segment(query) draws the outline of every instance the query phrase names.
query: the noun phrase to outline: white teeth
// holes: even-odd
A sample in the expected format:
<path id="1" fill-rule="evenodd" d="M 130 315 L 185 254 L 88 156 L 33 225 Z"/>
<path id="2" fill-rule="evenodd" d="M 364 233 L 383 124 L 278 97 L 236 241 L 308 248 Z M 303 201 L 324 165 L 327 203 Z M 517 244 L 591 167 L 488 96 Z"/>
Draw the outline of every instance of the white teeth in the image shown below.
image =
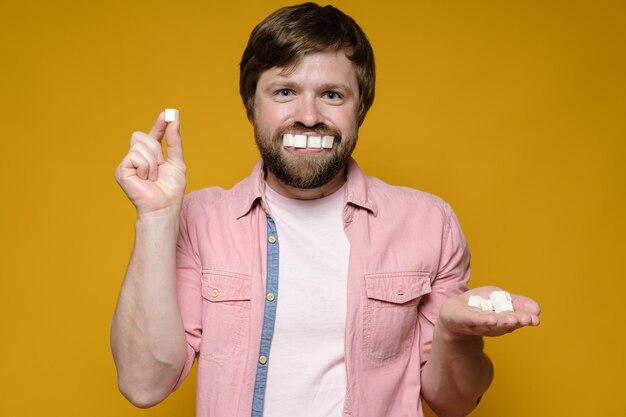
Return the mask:
<path id="1" fill-rule="evenodd" d="M 294 146 L 294 136 L 291 134 L 284 134 L 283 137 L 283 146 Z"/>
<path id="2" fill-rule="evenodd" d="M 310 136 L 308 137 L 307 146 L 309 148 L 321 148 L 321 137 L 319 136 Z"/>
<path id="3" fill-rule="evenodd" d="M 308 136 L 304 135 L 284 134 L 283 137 L 283 146 L 287 147 L 304 148 L 318 149 L 322 148 L 331 149 L 333 146 L 334 140 L 334 136 Z"/>
<path id="4" fill-rule="evenodd" d="M 307 146 L 307 136 L 303 135 L 294 135 L 294 147 L 299 148 L 306 148 Z"/>

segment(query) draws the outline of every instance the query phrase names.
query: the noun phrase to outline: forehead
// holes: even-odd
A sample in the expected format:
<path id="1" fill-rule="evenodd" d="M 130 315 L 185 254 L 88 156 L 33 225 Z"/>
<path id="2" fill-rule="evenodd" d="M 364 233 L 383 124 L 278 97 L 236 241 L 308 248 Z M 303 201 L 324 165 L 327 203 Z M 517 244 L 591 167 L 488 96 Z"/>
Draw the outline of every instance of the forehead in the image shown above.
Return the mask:
<path id="1" fill-rule="evenodd" d="M 281 67 L 274 67 L 269 69 L 262 73 L 259 79 L 259 86 L 271 83 L 284 81 L 300 83 L 319 83 L 323 84 L 334 83 L 338 83 L 345 84 L 351 88 L 356 89 L 358 85 L 356 77 L 356 71 L 352 62 L 347 55 L 346 50 L 342 49 L 336 50 L 333 49 L 308 53 L 294 63 Z"/>

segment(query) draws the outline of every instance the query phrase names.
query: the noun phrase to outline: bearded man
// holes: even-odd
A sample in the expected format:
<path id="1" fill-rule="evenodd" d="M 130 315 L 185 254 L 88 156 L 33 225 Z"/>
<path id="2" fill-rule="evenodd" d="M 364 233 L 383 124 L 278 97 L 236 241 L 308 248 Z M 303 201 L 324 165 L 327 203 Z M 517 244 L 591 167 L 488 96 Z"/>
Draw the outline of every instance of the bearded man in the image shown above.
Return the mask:
<path id="1" fill-rule="evenodd" d="M 229 190 L 213 187 L 193 192 L 185 197 L 185 168 L 178 121 L 167 123 L 162 112 L 149 133 L 133 133 L 130 150 L 117 169 L 116 179 L 137 209 L 136 240 L 113 320 L 111 342 L 121 391 L 135 406 L 148 407 L 160 402 L 180 385 L 198 360 L 197 416 L 336 417 L 422 416 L 422 398 L 441 416 L 464 416 L 474 408 L 492 380 L 493 366 L 483 351 L 483 336 L 498 336 L 538 322 L 539 305 L 527 297 L 513 296 L 514 311 L 504 313 L 486 312 L 468 305 L 469 295 L 487 296 L 495 287 L 468 290 L 469 252 L 455 214 L 443 200 L 424 192 L 388 185 L 363 173 L 351 157 L 360 127 L 374 99 L 374 53 L 365 35 L 353 19 L 333 7 L 308 3 L 275 11 L 253 30 L 240 65 L 240 91 L 262 157 L 250 176 Z M 160 142 L 166 136 L 167 158 L 163 155 Z"/>

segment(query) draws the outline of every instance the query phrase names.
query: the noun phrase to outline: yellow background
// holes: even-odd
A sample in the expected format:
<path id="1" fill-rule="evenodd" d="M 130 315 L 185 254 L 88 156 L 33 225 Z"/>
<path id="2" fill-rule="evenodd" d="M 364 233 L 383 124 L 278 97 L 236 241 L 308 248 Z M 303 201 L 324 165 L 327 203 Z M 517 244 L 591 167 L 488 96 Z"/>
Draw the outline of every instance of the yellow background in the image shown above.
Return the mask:
<path id="1" fill-rule="evenodd" d="M 375 49 L 378 67 L 377 99 L 361 131 L 356 157 L 365 171 L 392 183 L 410 186 L 438 194 L 450 202 L 460 218 L 473 253 L 473 286 L 494 284 L 535 297 L 543 307 L 542 326 L 487 341 L 487 349 L 496 364 L 496 378 L 474 416 L 625 416 L 625 259 L 626 4 L 622 1 L 386 1 L 339 1 L 334 3 L 361 23 Z M 135 410 L 118 392 L 108 339 L 109 325 L 133 239 L 134 211 L 113 179 L 113 170 L 125 153 L 133 130 L 147 130 L 164 107 L 180 108 L 190 190 L 209 185 L 230 186 L 249 173 L 258 156 L 238 93 L 238 62 L 252 27 L 284 1 L 35 1 L 0 1 L 0 170 L 1 192 L 0 241 L 1 267 L 0 416 L 194 416 L 194 378 L 162 404 L 148 411 Z"/>

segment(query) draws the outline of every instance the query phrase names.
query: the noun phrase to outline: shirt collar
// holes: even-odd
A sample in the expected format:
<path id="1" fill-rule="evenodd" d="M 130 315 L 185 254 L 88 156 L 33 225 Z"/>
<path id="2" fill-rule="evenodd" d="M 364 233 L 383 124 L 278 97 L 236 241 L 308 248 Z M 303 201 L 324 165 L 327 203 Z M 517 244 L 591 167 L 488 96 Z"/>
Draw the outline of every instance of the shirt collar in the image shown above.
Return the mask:
<path id="1" fill-rule="evenodd" d="M 241 198 L 237 199 L 236 198 L 235 209 L 236 218 L 238 219 L 247 215 L 258 203 L 263 201 L 264 197 L 265 183 L 265 175 L 262 160 L 260 159 L 256 164 L 250 176 L 247 178 L 240 184 L 242 189 L 240 193 Z M 262 204 L 264 210 L 267 212 L 266 206 Z"/>
<path id="2" fill-rule="evenodd" d="M 350 158 L 347 170 L 347 180 L 345 198 L 345 202 L 364 208 L 371 212 L 376 217 L 378 213 L 378 207 L 371 194 L 368 184 L 367 176 L 362 172 L 354 159 Z"/>
<path id="3" fill-rule="evenodd" d="M 266 205 L 264 201 L 265 197 L 265 174 L 262 160 L 259 160 L 255 166 L 251 174 L 241 185 L 240 193 L 241 197 L 235 204 L 235 210 L 236 218 L 240 218 L 246 216 L 257 204 L 261 204 L 263 210 L 269 213 Z M 347 181 L 345 189 L 345 204 L 352 204 L 366 209 L 376 216 L 378 212 L 378 208 L 376 202 L 372 199 L 368 190 L 368 183 L 366 175 L 362 172 L 354 159 L 350 158 L 347 169 Z"/>

